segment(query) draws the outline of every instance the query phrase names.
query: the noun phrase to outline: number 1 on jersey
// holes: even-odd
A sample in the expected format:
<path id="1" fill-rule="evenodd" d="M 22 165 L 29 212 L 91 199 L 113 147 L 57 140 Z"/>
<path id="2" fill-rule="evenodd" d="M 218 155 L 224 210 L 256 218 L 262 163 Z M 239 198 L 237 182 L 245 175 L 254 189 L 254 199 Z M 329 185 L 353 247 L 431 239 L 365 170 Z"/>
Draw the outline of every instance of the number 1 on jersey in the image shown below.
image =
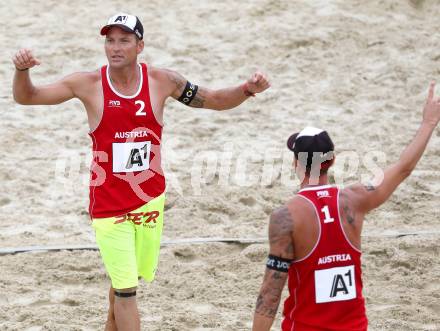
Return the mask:
<path id="1" fill-rule="evenodd" d="M 324 222 L 325 223 L 329 223 L 334 222 L 334 217 L 333 219 L 330 215 L 329 208 L 326 204 L 326 206 L 324 206 L 321 210 L 324 214 L 325 217 Z"/>

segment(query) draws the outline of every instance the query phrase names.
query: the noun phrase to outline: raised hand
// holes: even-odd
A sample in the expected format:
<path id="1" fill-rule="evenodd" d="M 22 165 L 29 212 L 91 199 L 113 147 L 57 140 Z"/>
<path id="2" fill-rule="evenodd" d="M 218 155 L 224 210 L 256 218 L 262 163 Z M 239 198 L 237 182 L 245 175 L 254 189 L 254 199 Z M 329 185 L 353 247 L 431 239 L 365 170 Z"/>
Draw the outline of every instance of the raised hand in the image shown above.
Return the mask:
<path id="1" fill-rule="evenodd" d="M 431 125 L 435 127 L 439 123 L 440 119 L 440 99 L 439 97 L 435 97 L 434 93 L 436 84 L 435 81 L 432 81 L 429 88 L 428 96 L 423 112 L 423 122 L 424 122 Z"/>
<path id="2" fill-rule="evenodd" d="M 251 78 L 248 79 L 246 83 L 248 91 L 252 93 L 260 93 L 264 91 L 270 87 L 270 84 L 266 76 L 262 73 L 258 71 L 253 74 Z"/>
<path id="3" fill-rule="evenodd" d="M 14 56 L 12 60 L 17 70 L 23 71 L 31 68 L 35 66 L 36 65 L 40 65 L 41 63 L 37 58 L 33 56 L 31 50 L 27 49 L 20 49 Z"/>

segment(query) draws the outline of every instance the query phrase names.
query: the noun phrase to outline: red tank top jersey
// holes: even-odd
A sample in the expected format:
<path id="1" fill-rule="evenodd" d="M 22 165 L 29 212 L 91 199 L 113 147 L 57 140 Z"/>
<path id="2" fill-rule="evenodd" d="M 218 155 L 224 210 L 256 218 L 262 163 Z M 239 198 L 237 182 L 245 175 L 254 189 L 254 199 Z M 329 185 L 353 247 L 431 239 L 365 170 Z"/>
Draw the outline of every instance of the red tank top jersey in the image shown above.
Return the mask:
<path id="1" fill-rule="evenodd" d="M 165 188 L 165 180 L 161 166 L 161 156 L 160 147 L 162 132 L 162 127 L 157 121 L 152 110 L 149 91 L 148 72 L 146 64 L 138 64 L 141 75 L 139 87 L 135 95 L 125 96 L 117 92 L 111 84 L 107 65 L 101 68 L 101 75 L 104 103 L 102 118 L 97 128 L 90 134 L 93 144 L 93 159 L 91 168 L 90 199 L 89 211 L 92 218 L 111 217 L 125 214 L 141 206 L 164 192 Z"/>
<path id="2" fill-rule="evenodd" d="M 362 294 L 361 252 L 350 243 L 343 229 L 339 213 L 339 188 L 328 185 L 327 186 L 311 187 L 302 190 L 297 194 L 311 203 L 315 209 L 320 228 L 318 241 L 309 255 L 300 260 L 293 262 L 290 267 L 288 285 L 290 294 L 284 305 L 282 331 L 322 331 L 326 330 L 361 331 L 367 330 L 368 323 L 365 310 L 365 301 Z"/>

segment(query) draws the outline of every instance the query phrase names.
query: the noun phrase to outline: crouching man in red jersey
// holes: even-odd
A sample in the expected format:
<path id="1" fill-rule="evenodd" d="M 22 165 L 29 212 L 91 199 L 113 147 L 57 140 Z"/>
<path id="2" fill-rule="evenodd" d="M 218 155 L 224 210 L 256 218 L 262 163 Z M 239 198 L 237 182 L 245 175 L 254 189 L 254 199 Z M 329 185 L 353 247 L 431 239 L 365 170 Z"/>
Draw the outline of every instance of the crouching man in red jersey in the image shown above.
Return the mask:
<path id="1" fill-rule="evenodd" d="M 361 253 L 361 232 L 365 214 L 378 207 L 386 201 L 402 181 L 409 176 L 421 157 L 434 130 L 440 119 L 440 98 L 434 98 L 434 83 L 432 83 L 423 113 L 423 120 L 415 137 L 402 153 L 399 161 L 385 169 L 382 183 L 375 185 L 366 185 L 356 184 L 342 189 L 328 184 L 327 170 L 334 162 L 333 152 L 334 146 L 327 132 L 313 128 L 307 128 L 288 139 L 288 148 L 294 152 L 295 171 L 302 180 L 300 191 L 283 206 L 272 213 L 269 225 L 270 252 L 262 286 L 257 300 L 252 331 L 268 331 L 272 326 L 279 304 L 282 291 L 288 278 L 289 295 L 284 305 L 282 331 L 322 331 L 326 330 L 363 331 L 367 330 L 368 323 L 365 310 L 365 301 L 362 294 Z"/>
<path id="2" fill-rule="evenodd" d="M 48 105 L 59 104 L 73 98 L 81 100 L 87 113 L 93 147 L 93 163 L 91 168 L 90 203 L 89 209 L 102 259 L 112 282 L 109 295 L 110 305 L 105 330 L 140 330 L 140 322 L 135 295 L 139 277 L 152 282 L 157 268 L 163 220 L 165 181 L 161 167 L 160 149 L 165 101 L 170 96 L 190 107 L 224 110 L 234 108 L 252 96 L 269 88 L 269 82 L 263 74 L 257 72 L 243 84 L 225 89 L 212 90 L 192 84 L 176 72 L 157 68 L 138 62 L 138 55 L 143 51 L 144 45 L 143 37 L 144 29 L 138 17 L 122 13 L 113 16 L 101 30 L 101 35 L 105 35 L 105 48 L 108 64 L 93 72 L 77 72 L 49 85 L 33 86 L 28 70 L 41 63 L 29 50 L 22 49 L 12 58 L 16 68 L 13 85 L 14 100 L 23 105 Z"/>

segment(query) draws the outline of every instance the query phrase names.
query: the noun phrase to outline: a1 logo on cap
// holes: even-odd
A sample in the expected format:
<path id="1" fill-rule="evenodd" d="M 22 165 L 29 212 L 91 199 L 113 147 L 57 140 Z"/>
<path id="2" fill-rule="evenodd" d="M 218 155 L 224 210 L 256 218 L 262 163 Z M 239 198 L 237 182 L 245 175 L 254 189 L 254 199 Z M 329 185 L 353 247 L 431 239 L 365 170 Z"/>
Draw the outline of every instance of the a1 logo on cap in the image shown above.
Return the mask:
<path id="1" fill-rule="evenodd" d="M 116 17 L 113 22 L 116 23 L 120 23 L 125 24 L 127 20 L 128 17 L 125 15 L 120 15 Z"/>

